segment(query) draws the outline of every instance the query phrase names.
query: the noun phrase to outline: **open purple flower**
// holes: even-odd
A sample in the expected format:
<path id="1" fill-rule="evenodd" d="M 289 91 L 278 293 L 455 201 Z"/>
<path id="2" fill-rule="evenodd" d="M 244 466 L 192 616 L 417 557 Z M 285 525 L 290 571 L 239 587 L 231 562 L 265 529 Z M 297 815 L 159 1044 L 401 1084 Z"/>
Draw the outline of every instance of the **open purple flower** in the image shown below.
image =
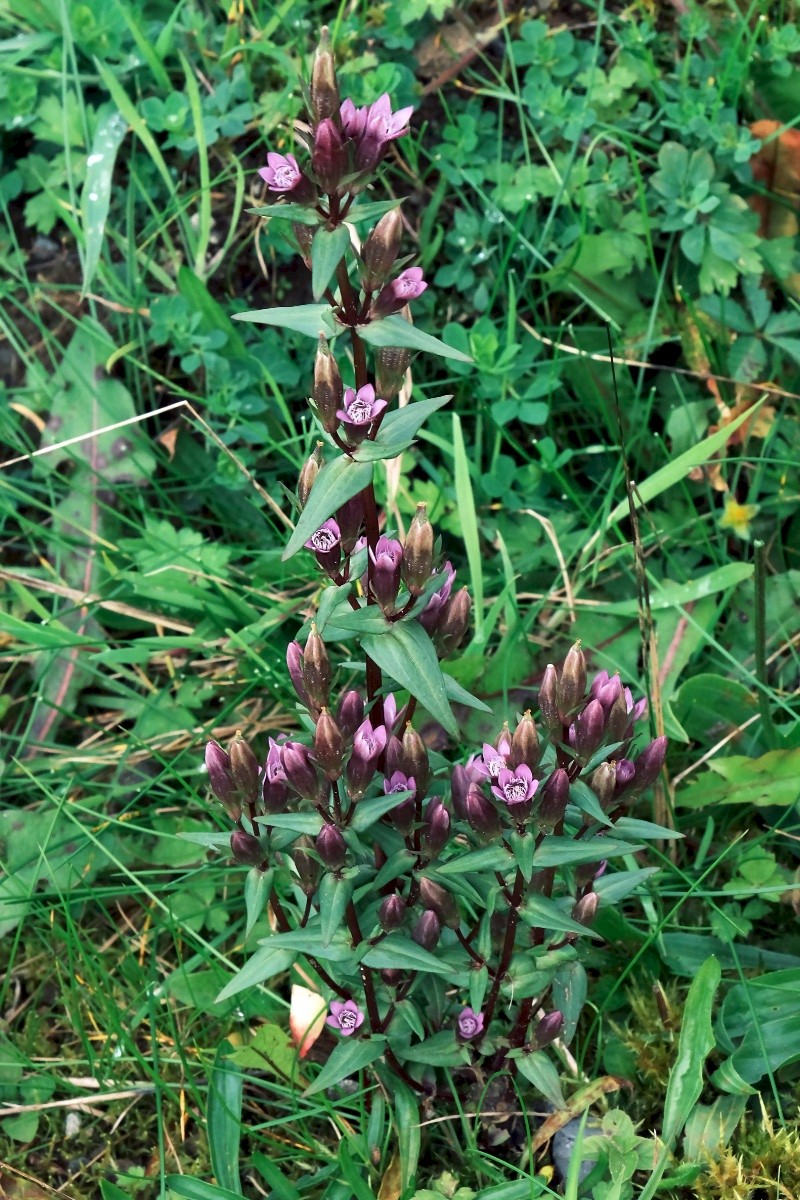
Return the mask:
<path id="1" fill-rule="evenodd" d="M 268 190 L 283 193 L 290 192 L 294 190 L 303 177 L 303 173 L 294 156 L 290 154 L 285 156 L 274 152 L 269 152 L 267 156 L 268 166 L 260 169 L 258 173 L 267 184 Z"/>
<path id="2" fill-rule="evenodd" d="M 412 830 L 415 814 L 416 783 L 413 776 L 406 776 L 402 771 L 394 771 L 390 777 L 384 779 L 383 790 L 386 795 L 410 791 L 411 795 L 399 803 L 390 811 L 389 818 L 397 830 L 406 835 Z"/>
<path id="3" fill-rule="evenodd" d="M 282 746 L 272 738 L 269 738 L 269 750 L 265 766 L 265 773 L 267 780 L 271 783 L 286 782 L 286 776 L 281 757 Z M 284 735 L 280 735 L 285 739 Z"/>
<path id="4" fill-rule="evenodd" d="M 474 1011 L 471 1007 L 467 1006 L 460 1013 L 457 1019 L 457 1028 L 459 1036 L 465 1040 L 470 1040 L 476 1037 L 483 1032 L 484 1026 L 484 1017 L 483 1013 Z"/>
<path id="5" fill-rule="evenodd" d="M 353 756 L 366 763 L 373 764 L 385 748 L 387 739 L 386 728 L 382 724 L 374 728 L 369 718 L 366 718 L 354 735 L 353 748 Z"/>
<path id="6" fill-rule="evenodd" d="M 346 98 L 340 106 L 340 118 L 343 133 L 348 137 L 354 139 L 360 138 L 364 131 L 367 119 L 368 107 L 356 108 L 351 98 Z"/>
<path id="7" fill-rule="evenodd" d="M 326 1019 L 325 1024 L 339 1030 L 343 1036 L 350 1036 L 364 1023 L 365 1015 L 352 999 L 344 1002 L 334 1000 L 330 1004 L 330 1014 Z"/>
<path id="8" fill-rule="evenodd" d="M 371 316 L 377 320 L 397 312 L 412 300 L 416 299 L 429 287 L 423 276 L 422 267 L 410 267 L 405 270 L 393 280 L 382 288 L 371 308 Z"/>
<path id="9" fill-rule="evenodd" d="M 513 770 L 506 768 L 501 769 L 497 777 L 497 785 L 492 786 L 492 793 L 510 807 L 531 800 L 538 787 L 538 781 L 533 779 L 532 772 L 526 764 L 521 764 Z"/>
<path id="10" fill-rule="evenodd" d="M 341 538 L 338 523 L 331 517 L 318 529 L 314 532 L 304 545 L 318 555 L 330 556 L 334 554 L 340 546 Z"/>
<path id="11" fill-rule="evenodd" d="M 413 106 L 408 106 L 393 113 L 391 109 L 391 102 L 388 93 L 384 93 L 368 107 L 365 119 L 365 129 L 368 134 L 376 136 L 384 143 L 395 139 L 408 132 L 408 123 L 413 111 Z"/>
<path id="12" fill-rule="evenodd" d="M 413 800 L 416 789 L 416 784 L 413 777 L 407 776 L 400 771 L 395 771 L 390 778 L 384 779 L 383 789 L 385 795 L 410 791 L 412 795 L 409 799 Z"/>
<path id="13" fill-rule="evenodd" d="M 376 398 L 373 384 L 366 384 L 356 392 L 352 387 L 344 391 L 343 408 L 337 411 L 336 415 L 348 429 L 354 428 L 359 430 L 369 425 L 387 406 L 386 401 Z"/>
<path id="14" fill-rule="evenodd" d="M 506 769 L 508 765 L 507 760 L 511 750 L 510 740 L 505 732 L 500 738 L 497 747 L 487 743 L 483 744 L 482 756 L 471 761 L 467 767 L 473 767 L 477 777 L 485 779 L 497 779 L 501 770 Z"/>

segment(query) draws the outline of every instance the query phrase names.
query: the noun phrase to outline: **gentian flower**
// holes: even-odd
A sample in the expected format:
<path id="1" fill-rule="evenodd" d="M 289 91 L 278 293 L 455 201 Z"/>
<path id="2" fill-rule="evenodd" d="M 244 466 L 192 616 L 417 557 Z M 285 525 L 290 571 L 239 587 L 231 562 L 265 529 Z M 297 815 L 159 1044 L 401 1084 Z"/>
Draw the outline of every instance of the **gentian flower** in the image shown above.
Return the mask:
<path id="1" fill-rule="evenodd" d="M 451 594 L 456 572 L 448 559 L 440 570 L 435 569 L 431 574 L 435 576 L 441 574 L 443 578 L 442 582 L 429 598 L 419 617 L 420 622 L 426 630 L 431 635 L 435 632 L 441 618 L 444 607 Z"/>
<path id="2" fill-rule="evenodd" d="M 363 133 L 366 124 L 368 109 L 367 107 L 356 108 L 352 100 L 347 97 L 340 106 L 340 118 L 343 133 L 349 138 L 358 139 Z"/>
<path id="3" fill-rule="evenodd" d="M 341 555 L 341 536 L 339 527 L 335 519 L 331 518 L 311 535 L 304 546 L 314 552 L 320 565 L 327 570 L 335 569 L 338 565 Z"/>
<path id="4" fill-rule="evenodd" d="M 479 778 L 485 778 L 497 779 L 501 770 L 505 769 L 508 765 L 508 759 L 511 749 L 511 744 L 508 735 L 505 731 L 499 738 L 497 747 L 487 743 L 483 745 L 481 759 L 475 758 L 467 764 L 468 768 L 473 767 L 475 775 Z"/>
<path id="5" fill-rule="evenodd" d="M 339 1030 L 343 1036 L 350 1036 L 364 1023 L 365 1015 L 354 1001 L 351 999 L 344 1002 L 333 1000 L 330 1005 L 330 1014 L 326 1019 L 325 1024 Z"/>
<path id="6" fill-rule="evenodd" d="M 376 398 L 373 384 L 365 384 L 357 392 L 352 388 L 346 389 L 344 393 L 343 408 L 337 411 L 336 415 L 344 425 L 349 436 L 365 436 L 367 428 L 383 411 L 387 406 L 386 401 Z"/>
<path id="7" fill-rule="evenodd" d="M 357 167 L 363 171 L 372 171 L 383 156 L 389 143 L 408 132 L 408 122 L 413 110 L 412 105 L 392 113 L 389 94 L 384 92 L 368 109 L 364 117 L 364 126 L 358 137 L 355 162 Z M 348 117 L 355 122 L 361 121 L 360 115 L 351 115 L 348 109 Z"/>
<path id="8" fill-rule="evenodd" d="M 393 280 L 384 286 L 371 307 L 370 314 L 376 320 L 399 311 L 412 300 L 417 298 L 427 289 L 428 285 L 423 278 L 422 267 L 410 267 L 405 270 Z"/>
<path id="9" fill-rule="evenodd" d="M 383 788 L 385 795 L 410 791 L 411 795 L 396 805 L 390 812 L 390 818 L 394 826 L 405 835 L 411 831 L 415 815 L 416 782 L 412 776 L 406 776 L 402 771 L 394 771 L 390 777 L 384 779 Z"/>
<path id="10" fill-rule="evenodd" d="M 467 1006 L 460 1013 L 457 1019 L 457 1025 L 458 1035 L 465 1040 L 469 1040 L 473 1039 L 483 1032 L 484 1026 L 484 1015 L 480 1012 L 475 1012 L 471 1007 Z"/>
<path id="11" fill-rule="evenodd" d="M 514 771 L 503 767 L 499 772 L 497 778 L 497 784 L 492 786 L 492 791 L 494 795 L 510 807 L 526 802 L 532 799 L 538 787 L 538 781 L 533 778 L 532 773 L 526 764 L 520 764 Z"/>
<path id="12" fill-rule="evenodd" d="M 370 551 L 373 564 L 372 591 L 384 613 L 393 611 L 399 590 L 403 548 L 399 541 L 382 535 L 378 540 L 374 552 Z"/>
<path id="13" fill-rule="evenodd" d="M 316 190 L 311 182 L 299 166 L 293 154 L 283 155 L 270 151 L 267 156 L 269 166 L 259 169 L 258 174 L 267 184 L 268 190 L 286 196 L 291 195 L 292 199 L 300 203 L 311 203 L 316 197 Z"/>

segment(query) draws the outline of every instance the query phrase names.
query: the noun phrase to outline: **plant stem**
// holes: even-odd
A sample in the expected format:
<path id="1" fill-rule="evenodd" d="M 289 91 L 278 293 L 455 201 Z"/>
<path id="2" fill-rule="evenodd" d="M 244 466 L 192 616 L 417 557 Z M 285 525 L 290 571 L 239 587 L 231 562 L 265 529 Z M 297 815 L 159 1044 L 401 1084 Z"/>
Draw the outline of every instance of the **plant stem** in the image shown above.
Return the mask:
<path id="1" fill-rule="evenodd" d="M 758 683 L 758 701 L 765 737 L 770 749 L 781 748 L 781 738 L 775 727 L 770 709 L 767 692 L 766 633 L 766 549 L 764 541 L 758 540 L 754 542 L 755 558 L 755 574 L 754 578 L 755 596 L 755 645 L 756 675 Z"/>
<path id="2" fill-rule="evenodd" d="M 325 984 L 338 995 L 344 999 L 350 998 L 348 992 L 339 986 L 313 956 L 305 955 L 309 962 Z M 285 912 L 274 888 L 269 896 L 269 903 L 274 911 L 278 927 L 281 932 L 288 932 L 291 927 Z"/>
<path id="3" fill-rule="evenodd" d="M 507 925 L 500 960 L 494 979 L 484 1015 L 484 1037 L 488 1030 L 493 1016 L 503 978 L 508 968 L 512 956 L 520 906 L 525 888 L 525 881 L 522 872 L 518 867 L 510 904 Z"/>

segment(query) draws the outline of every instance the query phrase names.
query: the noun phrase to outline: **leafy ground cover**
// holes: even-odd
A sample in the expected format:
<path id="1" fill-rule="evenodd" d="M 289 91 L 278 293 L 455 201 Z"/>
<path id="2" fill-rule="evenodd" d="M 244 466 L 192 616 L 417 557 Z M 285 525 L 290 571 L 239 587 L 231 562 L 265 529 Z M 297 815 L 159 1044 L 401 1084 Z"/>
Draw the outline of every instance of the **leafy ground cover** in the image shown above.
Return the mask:
<path id="1" fill-rule="evenodd" d="M 308 343 L 300 333 L 233 322 L 232 313 L 312 298 L 278 222 L 258 218 L 266 149 L 291 150 L 309 53 L 322 20 L 331 24 L 345 88 L 359 105 L 384 91 L 415 108 L 411 132 L 394 150 L 384 184 L 400 198 L 430 287 L 415 304 L 415 320 L 475 361 L 415 361 L 414 395 L 455 395 L 377 485 L 388 523 L 406 529 L 422 500 L 474 597 L 473 629 L 451 672 L 493 710 L 462 715 L 464 745 L 476 744 L 535 701 L 544 668 L 579 638 L 592 664 L 649 693 L 652 733 L 669 735 L 668 776 L 639 817 L 673 822 L 684 837 L 630 864 L 658 868 L 636 896 L 599 914 L 600 941 L 582 956 L 592 992 L 560 1067 L 567 1108 L 607 1135 L 589 1195 L 789 1196 L 800 1187 L 797 1121 L 798 939 L 798 452 L 797 57 L 800 47 L 796 5 L 550 8 L 543 14 L 428 2 L 334 8 L 297 0 L 273 6 L 17 4 L 0 7 L 3 244 L 2 583 L 3 743 L 0 910 L 0 1170 L 9 1195 L 130 1196 L 395 1197 L 415 1161 L 415 1196 L 499 1200 L 581 1190 L 553 1144 L 533 1150 L 541 1094 L 522 1090 L 518 1108 L 497 1113 L 489 1079 L 454 1118 L 377 1094 L 367 1074 L 348 1096 L 304 1095 L 287 1029 L 290 975 L 226 1001 L 217 996 L 266 930 L 266 917 L 245 938 L 244 869 L 180 836 L 226 828 L 202 770 L 201 744 L 243 730 L 262 749 L 295 710 L 283 663 L 320 582 L 310 555 L 283 561 L 298 471 L 316 442 L 304 401 L 310 387 Z M 603 1097 L 591 1082 L 614 1076 L 629 1083 Z"/>

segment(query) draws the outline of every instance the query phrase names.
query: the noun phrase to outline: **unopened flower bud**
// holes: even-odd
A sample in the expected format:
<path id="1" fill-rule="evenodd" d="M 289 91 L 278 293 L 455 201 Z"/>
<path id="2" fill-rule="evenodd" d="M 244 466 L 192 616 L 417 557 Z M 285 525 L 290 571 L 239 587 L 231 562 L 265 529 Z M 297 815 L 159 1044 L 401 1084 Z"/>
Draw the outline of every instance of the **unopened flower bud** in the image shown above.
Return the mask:
<path id="1" fill-rule="evenodd" d="M 319 414 L 320 420 L 327 432 L 334 432 L 338 427 L 339 421 L 336 414 L 343 404 L 344 389 L 337 363 L 330 351 L 324 338 L 320 337 L 314 370 L 313 400 Z"/>
<path id="2" fill-rule="evenodd" d="M 338 713 L 338 724 L 345 738 L 351 738 L 364 720 L 364 702 L 362 696 L 355 689 L 349 689 L 344 695 L 341 700 Z"/>
<path id="3" fill-rule="evenodd" d="M 625 694 L 621 691 L 610 708 L 606 709 L 605 739 L 608 743 L 618 743 L 623 740 L 628 723 L 628 715 Z"/>
<path id="4" fill-rule="evenodd" d="M 260 769 L 258 761 L 249 744 L 237 733 L 229 748 L 232 778 L 235 785 L 249 804 L 255 804 L 258 798 Z"/>
<path id="5" fill-rule="evenodd" d="M 428 951 L 432 951 L 438 943 L 441 931 L 441 923 L 435 911 L 429 909 L 424 911 L 415 924 L 411 936 L 415 942 Z"/>
<path id="6" fill-rule="evenodd" d="M 305 462 L 298 478 L 297 491 L 298 499 L 301 510 L 305 507 L 315 480 L 323 464 L 322 443 L 318 442 L 313 453 Z"/>
<path id="7" fill-rule="evenodd" d="M 205 753 L 205 763 L 208 773 L 210 786 L 216 797 L 221 803 L 232 820 L 238 821 L 242 811 L 241 798 L 237 793 L 237 789 L 232 776 L 230 756 L 217 742 L 212 740 L 207 743 Z"/>
<path id="8" fill-rule="evenodd" d="M 334 780 L 340 776 L 345 746 L 344 738 L 337 723 L 330 713 L 327 708 L 323 708 L 317 720 L 314 743 L 314 758 L 329 779 Z"/>
<path id="9" fill-rule="evenodd" d="M 365 291 L 370 292 L 384 285 L 399 252 L 403 227 L 402 217 L 399 207 L 388 211 L 378 222 L 365 241 L 362 253 L 364 268 L 362 283 Z"/>
<path id="10" fill-rule="evenodd" d="M 604 734 L 604 714 L 600 702 L 592 699 L 578 716 L 577 720 L 570 731 L 570 742 L 573 746 L 578 757 L 586 762 L 602 743 Z M 574 738 L 571 732 L 574 727 Z"/>
<path id="11" fill-rule="evenodd" d="M 465 805 L 466 811 L 466 818 L 471 827 L 484 838 L 490 839 L 500 835 L 501 831 L 501 824 L 497 811 L 482 791 L 479 784 L 473 782 L 468 789 Z"/>
<path id="12" fill-rule="evenodd" d="M 328 26 L 323 26 L 320 33 L 320 39 L 315 55 L 311 76 L 310 98 L 312 119 L 316 125 L 328 118 L 339 117 L 340 101 L 331 42 Z"/>
<path id="13" fill-rule="evenodd" d="M 315 847 L 316 851 L 323 864 L 331 871 L 335 872 L 341 869 L 345 862 L 347 849 L 345 841 L 339 829 L 334 825 L 325 823 L 316 838 Z"/>
<path id="14" fill-rule="evenodd" d="M 316 626 L 313 623 L 304 650 L 302 671 L 305 688 L 313 703 L 319 708 L 327 706 L 331 680 L 331 665 L 324 642 L 316 630 Z"/>
<path id="15" fill-rule="evenodd" d="M 543 1017 L 537 1024 L 534 1030 L 532 1045 L 534 1049 L 543 1049 L 558 1038 L 564 1025 L 564 1017 L 560 1011 L 555 1010 Z"/>
<path id="16" fill-rule="evenodd" d="M 460 645 L 469 627 L 471 610 L 471 598 L 467 588 L 463 587 L 446 602 L 441 620 L 437 632 L 437 639 L 442 657 L 446 657 L 454 652 Z"/>
<path id="17" fill-rule="evenodd" d="M 599 898 L 596 892 L 589 892 L 580 899 L 575 905 L 572 912 L 572 919 L 581 924 L 590 927 L 594 922 L 597 912 L 599 904 Z"/>
<path id="18" fill-rule="evenodd" d="M 360 496 L 355 496 L 345 503 L 335 514 L 336 521 L 339 526 L 343 552 L 348 555 L 352 552 L 359 535 L 363 518 L 363 502 Z"/>
<path id="19" fill-rule="evenodd" d="M 315 848 L 314 843 L 308 835 L 303 835 L 295 843 L 291 852 L 292 859 L 297 870 L 301 886 L 306 895 L 312 895 L 316 890 L 320 873 L 319 865 L 312 853 Z"/>
<path id="20" fill-rule="evenodd" d="M 569 717 L 582 702 L 586 687 L 586 661 L 579 642 L 576 642 L 568 653 L 564 662 L 559 681 L 558 694 L 559 714 L 562 721 L 566 723 Z"/>
<path id="21" fill-rule="evenodd" d="M 385 753 L 385 772 L 388 777 L 398 772 L 406 774 L 402 769 L 403 748 L 401 740 L 394 734 L 388 737 Z"/>
<path id="22" fill-rule="evenodd" d="M 616 764 L 615 799 L 630 788 L 634 781 L 636 770 L 634 763 L 628 759 L 619 759 Z"/>
<path id="23" fill-rule="evenodd" d="M 529 710 L 527 710 L 517 725 L 511 739 L 510 750 L 507 758 L 508 768 L 513 769 L 522 764 L 526 764 L 532 772 L 536 769 L 540 755 L 539 741 L 535 723 Z"/>
<path id="24" fill-rule="evenodd" d="M 637 793 L 643 791 L 652 785 L 658 777 L 664 764 L 668 743 L 668 739 L 664 736 L 660 736 L 648 744 L 635 760 L 634 788 Z"/>
<path id="25" fill-rule="evenodd" d="M 360 799 L 373 776 L 380 756 L 384 751 L 387 739 L 385 727 L 381 725 L 374 727 L 370 719 L 366 718 L 356 732 L 353 739 L 353 750 L 347 766 L 347 783 L 349 795 L 355 800 Z"/>
<path id="26" fill-rule="evenodd" d="M 559 768 L 549 777 L 544 787 L 538 813 L 538 821 L 544 829 L 552 831 L 563 817 L 569 798 L 570 781 L 566 770 Z"/>
<path id="27" fill-rule="evenodd" d="M 606 761 L 600 764 L 593 773 L 590 780 L 590 786 L 597 797 L 602 808 L 606 809 L 611 803 L 614 797 L 616 782 L 617 768 L 615 763 Z"/>
<path id="28" fill-rule="evenodd" d="M 575 868 L 575 879 L 576 887 L 583 888 L 589 883 L 601 877 L 605 870 L 607 865 L 607 859 L 596 862 L 581 864 Z"/>
<path id="29" fill-rule="evenodd" d="M 319 783 L 317 773 L 310 759 L 308 749 L 305 745 L 295 742 L 286 742 L 281 748 L 280 755 L 283 768 L 288 782 L 303 798 L 315 801 L 319 794 Z"/>
<path id="30" fill-rule="evenodd" d="M 422 846 L 427 857 L 432 858 L 437 856 L 446 844 L 449 836 L 450 826 L 450 814 L 439 797 L 434 797 L 427 807 L 422 828 Z"/>
<path id="31" fill-rule="evenodd" d="M 335 193 L 342 177 L 347 170 L 348 156 L 340 132 L 331 118 L 324 118 L 316 128 L 311 160 L 314 173 L 321 188 L 328 194 Z"/>
<path id="32" fill-rule="evenodd" d="M 444 888 L 426 877 L 422 877 L 419 882 L 419 889 L 420 899 L 425 908 L 433 910 L 436 914 L 441 924 L 453 929 L 458 928 L 460 921 L 460 914 L 454 897 Z"/>
<path id="33" fill-rule="evenodd" d="M 376 350 L 376 389 L 378 394 L 388 401 L 394 398 L 398 393 L 403 384 L 411 359 L 411 352 L 405 348 L 395 347 L 383 347 Z"/>
<path id="34" fill-rule="evenodd" d="M 403 735 L 399 768 L 406 775 L 414 778 L 416 786 L 417 797 L 421 799 L 425 797 L 430 777 L 430 769 L 428 751 L 420 735 L 409 722 L 405 728 Z"/>
<path id="35" fill-rule="evenodd" d="M 417 596 L 422 592 L 430 577 L 433 563 L 434 531 L 427 515 L 427 505 L 421 502 L 417 507 L 416 513 L 410 525 L 403 550 L 402 569 L 402 578 L 412 596 Z"/>
<path id="36" fill-rule="evenodd" d="M 404 976 L 402 970 L 387 968 L 380 971 L 381 979 L 389 986 L 395 988 L 399 986 L 403 981 Z"/>
<path id="37" fill-rule="evenodd" d="M 314 707 L 306 689 L 303 677 L 303 650 L 297 641 L 292 641 L 287 648 L 286 657 L 287 668 L 296 693 L 302 704 L 309 709 Z"/>
<path id="38" fill-rule="evenodd" d="M 383 612 L 391 614 L 394 610 L 400 583 L 400 577 L 403 548 L 398 540 L 382 536 L 378 539 L 375 549 L 371 554 L 373 564 L 372 577 L 372 592 Z"/>
<path id="39" fill-rule="evenodd" d="M 264 860 L 265 855 L 258 838 L 253 835 L 237 828 L 231 835 L 231 852 L 236 861 L 244 865 L 257 866 Z"/>
<path id="40" fill-rule="evenodd" d="M 471 781 L 467 772 L 463 766 L 457 764 L 453 769 L 451 779 L 451 795 L 454 812 L 462 820 L 467 820 L 466 800 Z"/>
<path id="41" fill-rule="evenodd" d="M 384 931 L 388 933 L 395 931 L 401 927 L 406 917 L 407 905 L 400 895 L 394 894 L 385 898 L 380 905 L 378 913 L 378 921 Z"/>
<path id="42" fill-rule="evenodd" d="M 559 714 L 558 703 L 558 677 L 556 668 L 550 663 L 545 670 L 539 693 L 539 707 L 543 723 L 553 737 L 560 740 L 562 729 L 562 722 Z"/>

